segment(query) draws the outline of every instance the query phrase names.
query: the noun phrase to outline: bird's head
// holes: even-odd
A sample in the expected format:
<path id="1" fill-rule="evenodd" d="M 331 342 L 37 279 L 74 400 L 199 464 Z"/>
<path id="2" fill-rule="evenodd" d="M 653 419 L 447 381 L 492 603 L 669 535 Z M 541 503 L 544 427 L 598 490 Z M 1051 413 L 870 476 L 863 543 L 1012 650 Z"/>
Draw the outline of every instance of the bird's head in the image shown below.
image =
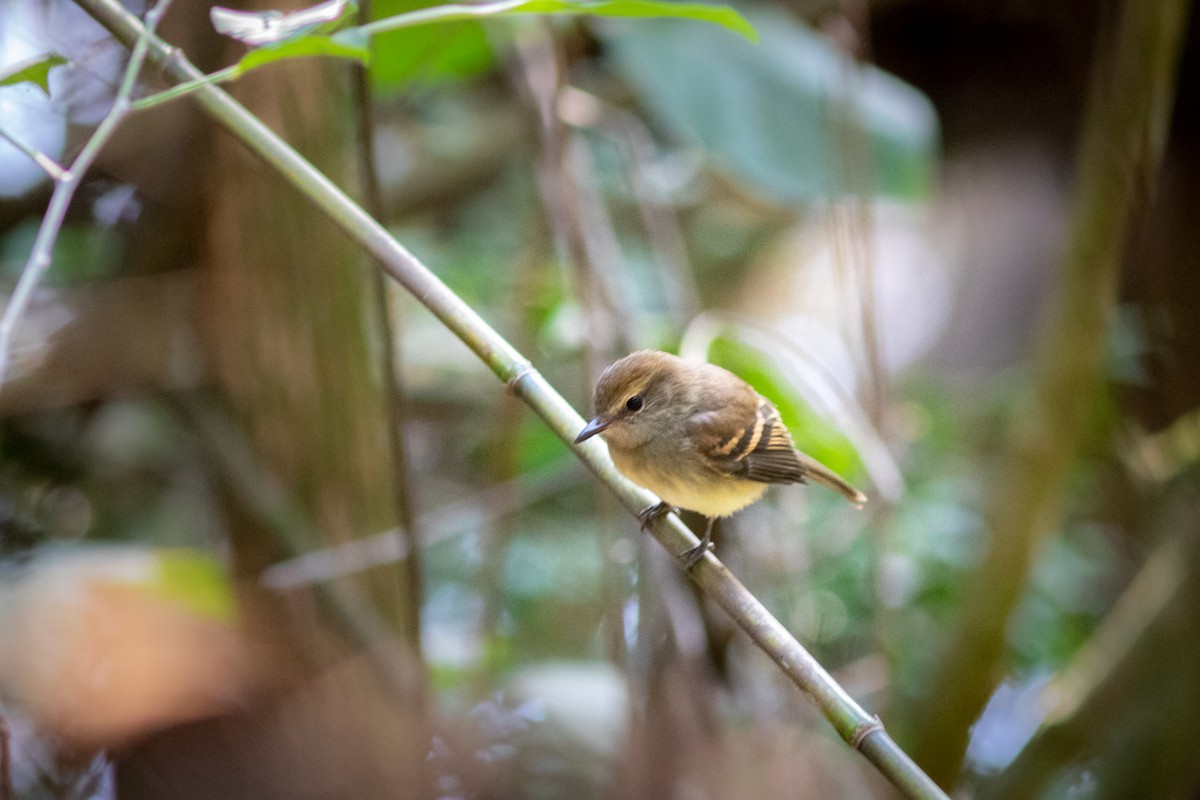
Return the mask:
<path id="1" fill-rule="evenodd" d="M 645 350 L 632 353 L 609 366 L 600 377 L 593 396 L 594 416 L 575 439 L 576 445 L 602 432 L 609 445 L 625 449 L 636 448 L 670 427 L 670 422 L 676 416 L 675 404 L 686 388 L 684 379 L 685 363 L 677 357 L 660 351 Z"/>

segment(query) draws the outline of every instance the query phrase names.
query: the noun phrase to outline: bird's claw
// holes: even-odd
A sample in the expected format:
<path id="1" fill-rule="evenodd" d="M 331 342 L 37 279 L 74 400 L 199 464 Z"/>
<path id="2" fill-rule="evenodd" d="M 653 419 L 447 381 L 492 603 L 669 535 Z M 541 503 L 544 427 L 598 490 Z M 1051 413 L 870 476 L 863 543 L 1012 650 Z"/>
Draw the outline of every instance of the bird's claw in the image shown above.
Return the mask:
<path id="1" fill-rule="evenodd" d="M 714 549 L 714 545 L 712 541 L 702 541 L 700 544 L 687 550 L 680 554 L 679 558 L 683 561 L 685 571 L 689 570 L 704 557 L 704 555 Z"/>
<path id="2" fill-rule="evenodd" d="M 698 545 L 689 549 L 680 555 L 684 563 L 684 568 L 687 572 L 713 548 L 713 529 L 717 518 L 709 516 L 704 533 L 700 540 Z"/>
<path id="3" fill-rule="evenodd" d="M 638 514 L 641 529 L 644 533 L 653 522 L 671 512 L 673 509 L 671 505 L 665 502 L 660 502 L 656 504 L 648 507 Z"/>
<path id="4" fill-rule="evenodd" d="M 681 553 L 679 557 L 683 562 L 685 570 L 689 570 L 709 552 L 713 550 L 712 533 L 714 519 L 710 518 L 704 535 L 699 544 Z M 675 510 L 669 503 L 660 502 L 646 508 L 638 514 L 641 529 L 644 533 L 658 519 Z"/>

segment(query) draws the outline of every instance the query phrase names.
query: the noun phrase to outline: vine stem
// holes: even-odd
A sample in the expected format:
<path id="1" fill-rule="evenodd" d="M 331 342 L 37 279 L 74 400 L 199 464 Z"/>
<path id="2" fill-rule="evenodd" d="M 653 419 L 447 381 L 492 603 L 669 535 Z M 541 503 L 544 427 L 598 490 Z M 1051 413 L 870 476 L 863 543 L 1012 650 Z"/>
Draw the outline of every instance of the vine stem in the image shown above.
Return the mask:
<path id="1" fill-rule="evenodd" d="M 147 13 L 145 26 L 140 24 L 137 36 L 125 44 L 132 46 L 132 53 L 110 110 L 85 144 L 68 170 L 56 172 L 41 159 L 34 158 L 57 182 L 29 256 L 22 270 L 21 275 L 0 319 L 0 384 L 4 381 L 10 363 L 13 336 L 32 298 L 34 291 L 52 262 L 52 253 L 70 205 L 87 172 L 131 109 L 131 98 L 140 72 L 149 50 L 149 42 L 159 21 L 166 11 L 171 0 L 160 0 Z"/>
<path id="2" fill-rule="evenodd" d="M 46 154 L 37 149 L 26 144 L 15 136 L 7 132 L 4 128 L 0 127 L 0 137 L 26 155 L 54 181 L 60 181 L 65 179 L 69 173 Z"/>
<path id="3" fill-rule="evenodd" d="M 535 368 L 508 342 L 348 196 L 254 116 L 218 87 L 207 85 L 195 91 L 196 100 L 211 116 L 323 211 L 353 239 L 375 257 L 387 275 L 398 281 L 481 358 L 510 391 L 525 401 L 564 443 L 571 444 L 585 421 Z M 729 615 L 823 713 L 844 740 L 858 750 L 907 797 L 917 800 L 948 797 L 894 742 L 877 719 L 862 709 L 812 656 L 710 552 L 688 574 Z M 128 46 L 140 41 L 149 42 L 149 57 L 176 81 L 193 81 L 204 77 L 180 52 L 148 33 L 137 18 L 114 0 L 75 0 L 78 4 Z M 593 440 L 571 449 L 599 479 L 606 483 L 629 511 L 636 513 L 658 501 L 651 493 L 620 476 L 601 442 Z M 671 553 L 679 554 L 697 544 L 696 538 L 675 515 L 667 515 L 651 528 L 652 535 Z"/>

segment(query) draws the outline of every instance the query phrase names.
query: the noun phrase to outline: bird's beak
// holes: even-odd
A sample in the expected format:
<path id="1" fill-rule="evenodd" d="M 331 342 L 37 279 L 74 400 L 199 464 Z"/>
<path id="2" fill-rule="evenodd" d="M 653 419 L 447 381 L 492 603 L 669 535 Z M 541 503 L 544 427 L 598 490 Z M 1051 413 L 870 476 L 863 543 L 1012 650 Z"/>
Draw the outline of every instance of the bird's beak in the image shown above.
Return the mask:
<path id="1" fill-rule="evenodd" d="M 605 430 L 611 424 L 611 420 L 607 420 L 600 416 L 597 416 L 589 422 L 581 431 L 574 441 L 575 444 L 579 444 L 597 434 Z"/>

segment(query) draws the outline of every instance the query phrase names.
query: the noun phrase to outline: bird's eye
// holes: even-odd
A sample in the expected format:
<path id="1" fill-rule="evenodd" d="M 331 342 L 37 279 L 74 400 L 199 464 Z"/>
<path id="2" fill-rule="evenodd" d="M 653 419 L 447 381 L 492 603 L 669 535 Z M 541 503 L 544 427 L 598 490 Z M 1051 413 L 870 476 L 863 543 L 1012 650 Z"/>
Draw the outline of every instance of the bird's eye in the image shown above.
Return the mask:
<path id="1" fill-rule="evenodd" d="M 633 395 L 627 400 L 625 405 L 628 410 L 634 412 L 639 411 L 643 406 L 643 399 L 641 395 Z"/>

